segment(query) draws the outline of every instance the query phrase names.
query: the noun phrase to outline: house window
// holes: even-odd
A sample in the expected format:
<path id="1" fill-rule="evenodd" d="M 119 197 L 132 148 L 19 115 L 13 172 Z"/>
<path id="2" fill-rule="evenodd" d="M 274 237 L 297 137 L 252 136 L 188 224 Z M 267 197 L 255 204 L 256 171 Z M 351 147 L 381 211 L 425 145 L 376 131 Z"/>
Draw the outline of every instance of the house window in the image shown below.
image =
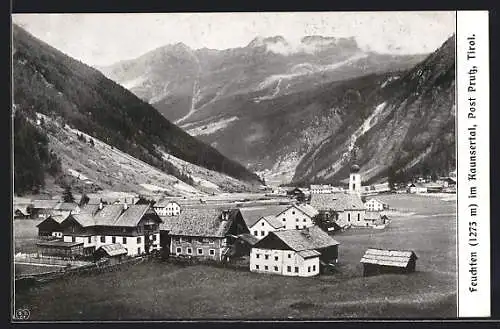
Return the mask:
<path id="1" fill-rule="evenodd" d="M 292 211 L 292 215 L 296 214 L 295 213 L 295 211 Z"/>
<path id="2" fill-rule="evenodd" d="M 105 236 L 101 236 L 100 238 L 100 242 L 103 243 L 105 243 Z"/>
<path id="3" fill-rule="evenodd" d="M 309 265 L 308 267 L 308 272 L 312 271 L 311 270 L 311 267 Z"/>
<path id="4" fill-rule="evenodd" d="M 259 265 L 255 265 L 255 268 L 258 269 L 259 269 Z"/>
<path id="5" fill-rule="evenodd" d="M 262 226 L 266 225 L 264 224 L 266 223 L 262 222 Z"/>
<path id="6" fill-rule="evenodd" d="M 350 222 L 350 213 L 348 213 L 348 222 Z"/>
<path id="7" fill-rule="evenodd" d="M 198 255 L 203 255 L 203 249 L 199 248 L 197 249 Z"/>
<path id="8" fill-rule="evenodd" d="M 317 266 L 313 265 L 313 271 L 316 271 L 316 267 Z"/>
<path id="9" fill-rule="evenodd" d="M 274 266 L 274 271 L 278 271 L 278 266 Z"/>
<path id="10" fill-rule="evenodd" d="M 212 239 L 207 240 L 209 241 L 209 244 L 215 244 L 215 241 Z"/>
<path id="11" fill-rule="evenodd" d="M 139 246 L 138 250 L 138 254 L 141 254 L 141 248 Z"/>
<path id="12" fill-rule="evenodd" d="M 298 273 L 299 271 L 299 267 L 295 267 L 295 273 Z"/>
<path id="13" fill-rule="evenodd" d="M 303 226 L 304 230 L 307 226 L 305 225 Z"/>
<path id="14" fill-rule="evenodd" d="M 291 272 L 291 266 L 287 266 L 287 272 Z"/>
<path id="15" fill-rule="evenodd" d="M 203 243 L 203 238 L 198 238 L 198 242 L 201 243 Z"/>
<path id="16" fill-rule="evenodd" d="M 88 239 L 88 243 L 91 243 L 91 236 L 89 236 Z"/>
<path id="17" fill-rule="evenodd" d="M 254 236 L 258 236 L 258 231 L 254 231 Z"/>
<path id="18" fill-rule="evenodd" d="M 269 255 L 265 255 L 265 259 L 268 260 L 269 259 Z"/>
<path id="19" fill-rule="evenodd" d="M 112 239 L 112 243 L 116 243 L 116 237 L 113 236 Z"/>
<path id="20" fill-rule="evenodd" d="M 156 235 L 153 235 L 152 238 L 153 241 L 156 241 Z"/>
<path id="21" fill-rule="evenodd" d="M 183 250 L 179 247 L 177 247 L 176 250 L 177 254 L 180 254 L 182 251 Z"/>
<path id="22" fill-rule="evenodd" d="M 299 225 L 296 225 L 296 229 L 299 229 Z"/>
<path id="23" fill-rule="evenodd" d="M 300 219 L 296 218 L 296 222 L 300 221 L 298 220 Z"/>
<path id="24" fill-rule="evenodd" d="M 357 220 L 360 221 L 360 215 L 358 212 L 357 216 Z"/>
<path id="25" fill-rule="evenodd" d="M 286 218 L 283 218 L 284 223 L 286 220 Z"/>
<path id="26" fill-rule="evenodd" d="M 215 256 L 215 250 L 214 249 L 210 249 L 209 252 L 209 254 L 213 256 L 214 254 Z"/>
<path id="27" fill-rule="evenodd" d="M 141 243 L 141 237 L 137 237 L 137 243 Z"/>
<path id="28" fill-rule="evenodd" d="M 291 254 L 288 254 L 288 258 L 291 258 Z"/>
<path id="29" fill-rule="evenodd" d="M 72 242 L 76 242 L 76 237 L 74 236 L 72 236 Z"/>
<path id="30" fill-rule="evenodd" d="M 188 247 L 187 250 L 187 254 L 192 254 L 192 248 Z"/>
<path id="31" fill-rule="evenodd" d="M 256 254 L 256 258 L 260 258 L 260 254 Z"/>
<path id="32" fill-rule="evenodd" d="M 274 257 L 275 261 L 278 261 L 278 256 L 276 256 Z"/>
<path id="33" fill-rule="evenodd" d="M 268 266 L 266 264 L 264 267 L 265 270 L 268 270 Z"/>
<path id="34" fill-rule="evenodd" d="M 265 231 L 261 231 L 261 236 L 264 236 L 265 235 Z"/>

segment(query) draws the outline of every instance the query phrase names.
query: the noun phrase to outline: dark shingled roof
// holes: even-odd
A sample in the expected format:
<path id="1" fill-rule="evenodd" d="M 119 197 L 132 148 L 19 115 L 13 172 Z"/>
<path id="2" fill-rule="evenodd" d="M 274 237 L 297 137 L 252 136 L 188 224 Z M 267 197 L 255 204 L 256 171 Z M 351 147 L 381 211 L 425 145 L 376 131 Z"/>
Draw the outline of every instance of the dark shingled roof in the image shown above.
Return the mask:
<path id="1" fill-rule="evenodd" d="M 251 227 L 261 218 L 267 216 L 275 216 L 279 214 L 290 207 L 290 205 L 273 205 L 275 206 L 270 206 L 248 207 L 240 208 L 240 211 L 245 222 L 247 227 Z"/>
<path id="2" fill-rule="evenodd" d="M 362 201 L 360 196 L 356 194 L 342 193 L 331 193 L 329 194 L 313 194 L 311 197 L 310 205 L 319 210 L 327 210 L 331 209 L 336 211 L 355 210 L 364 210 L 364 205 Z"/>
<path id="3" fill-rule="evenodd" d="M 171 231 L 173 226 L 173 223 L 177 216 L 158 216 L 161 218 L 162 222 L 160 225 L 160 230 L 163 231 Z"/>
<path id="4" fill-rule="evenodd" d="M 84 227 L 93 226 L 107 226 L 130 227 L 136 226 L 150 207 L 148 204 L 142 205 L 129 205 L 125 211 L 123 205 L 117 204 L 119 205 L 104 205 L 102 210 L 100 210 L 94 215 L 88 211 L 83 211 L 79 214 L 72 214 L 71 216 Z"/>
<path id="5" fill-rule="evenodd" d="M 227 220 L 222 220 L 222 209 L 212 208 L 205 208 L 201 209 L 184 209 L 179 216 L 172 216 L 175 218 L 172 222 L 172 228 L 169 235 L 191 236 L 206 237 L 224 237 L 231 225 L 234 219 L 234 210 Z"/>
<path id="6" fill-rule="evenodd" d="M 251 234 L 247 233 L 243 233 L 243 234 L 238 235 L 239 238 L 243 240 L 249 244 L 253 246 L 254 245 L 259 241 L 259 239 Z"/>
<path id="7" fill-rule="evenodd" d="M 258 223 L 261 219 L 265 220 L 266 222 L 274 228 L 281 228 L 285 226 L 283 223 L 274 216 L 265 216 L 258 220 L 254 225 Z"/>
<path id="8" fill-rule="evenodd" d="M 103 208 L 94 215 L 95 221 L 96 221 L 96 225 L 109 226 L 107 225 L 112 226 L 115 221 L 119 218 L 122 213 L 124 209 L 123 205 L 118 204 L 116 205 L 107 205 L 103 206 Z"/>
<path id="9" fill-rule="evenodd" d="M 414 252 L 409 250 L 386 250 L 373 248 L 369 248 L 365 253 L 360 262 L 365 263 L 388 266 L 401 267 L 406 267 L 413 256 L 415 260 L 418 258 Z"/>
<path id="10" fill-rule="evenodd" d="M 324 231 L 320 228 L 316 226 L 312 226 L 312 227 L 304 229 L 296 230 L 287 230 L 270 232 L 269 235 L 273 234 L 295 251 L 312 250 L 316 249 L 320 249 L 332 246 L 339 245 L 339 243 L 330 236 Z M 265 238 L 261 240 L 262 242 Z"/>
<path id="11" fill-rule="evenodd" d="M 150 206 L 147 204 L 143 205 L 130 205 L 113 224 L 115 226 L 137 226 L 139 222 L 149 208 Z"/>
<path id="12" fill-rule="evenodd" d="M 92 215 L 96 214 L 99 209 L 99 205 L 97 204 L 88 204 L 81 207 L 80 213 L 87 213 Z"/>

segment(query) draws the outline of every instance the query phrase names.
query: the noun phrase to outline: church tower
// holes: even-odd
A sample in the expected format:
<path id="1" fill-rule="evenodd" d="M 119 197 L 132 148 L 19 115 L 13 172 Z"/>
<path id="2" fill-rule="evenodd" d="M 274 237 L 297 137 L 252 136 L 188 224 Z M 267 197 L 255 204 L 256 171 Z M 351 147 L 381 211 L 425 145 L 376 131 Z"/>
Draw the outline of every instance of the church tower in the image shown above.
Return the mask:
<path id="1" fill-rule="evenodd" d="M 351 168 L 350 172 L 349 183 L 349 193 L 356 193 L 360 194 L 362 189 L 361 188 L 361 175 L 359 174 L 360 168 L 358 165 L 354 164 Z"/>

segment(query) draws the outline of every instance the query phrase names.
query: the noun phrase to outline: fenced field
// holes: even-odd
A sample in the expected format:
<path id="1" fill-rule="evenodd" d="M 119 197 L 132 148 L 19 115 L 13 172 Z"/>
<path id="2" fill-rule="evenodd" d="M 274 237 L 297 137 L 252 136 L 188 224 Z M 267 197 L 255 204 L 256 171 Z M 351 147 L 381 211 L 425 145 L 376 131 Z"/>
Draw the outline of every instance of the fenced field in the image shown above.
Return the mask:
<path id="1" fill-rule="evenodd" d="M 382 198 L 393 208 L 402 207 L 414 211 L 416 215 L 393 218 L 389 227 L 383 230 L 353 229 L 334 236 L 341 244 L 339 249 L 340 261 L 337 274 L 310 278 L 298 278 L 259 274 L 239 270 L 203 265 L 184 266 L 165 262 L 146 262 L 115 271 L 88 276 L 77 276 L 59 279 L 28 290 L 19 291 L 16 295 L 16 306 L 30 309 L 31 319 L 46 320 L 110 320 L 143 319 L 317 319 L 350 318 L 450 318 L 456 317 L 456 271 L 455 238 L 456 232 L 455 203 L 434 198 L 405 195 L 389 195 Z M 370 247 L 412 249 L 418 256 L 416 272 L 408 275 L 383 275 L 364 278 L 359 261 L 365 250 Z"/>

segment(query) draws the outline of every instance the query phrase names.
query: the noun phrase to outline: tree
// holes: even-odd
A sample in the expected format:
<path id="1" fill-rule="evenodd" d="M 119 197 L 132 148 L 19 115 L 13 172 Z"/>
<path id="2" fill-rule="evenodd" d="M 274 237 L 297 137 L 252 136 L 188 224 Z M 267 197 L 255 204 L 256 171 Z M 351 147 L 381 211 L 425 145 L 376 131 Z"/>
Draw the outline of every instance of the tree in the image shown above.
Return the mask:
<path id="1" fill-rule="evenodd" d="M 80 207 L 87 204 L 90 200 L 88 196 L 86 196 L 88 195 L 84 193 L 81 198 L 79 205 Z"/>
<path id="2" fill-rule="evenodd" d="M 393 166 L 390 166 L 388 170 L 388 181 L 389 187 L 391 191 L 395 189 L 396 179 L 397 181 L 396 172 Z"/>
<path id="3" fill-rule="evenodd" d="M 63 201 L 66 202 L 73 202 L 75 201 L 71 191 L 71 187 L 69 186 L 70 185 L 66 186 L 64 191 L 63 194 Z"/>

